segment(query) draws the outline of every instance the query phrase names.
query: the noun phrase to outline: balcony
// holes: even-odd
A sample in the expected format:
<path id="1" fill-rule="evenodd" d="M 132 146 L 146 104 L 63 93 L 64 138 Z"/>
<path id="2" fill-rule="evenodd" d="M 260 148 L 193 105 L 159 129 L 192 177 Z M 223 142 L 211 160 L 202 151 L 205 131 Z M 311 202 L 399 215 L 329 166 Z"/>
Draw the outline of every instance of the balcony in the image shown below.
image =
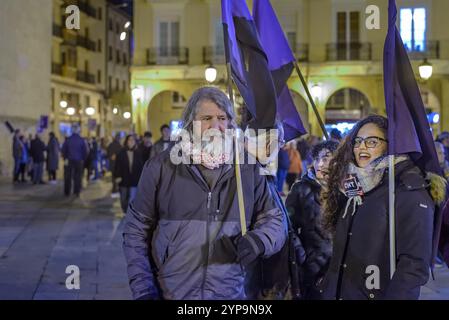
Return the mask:
<path id="1" fill-rule="evenodd" d="M 52 74 L 57 75 L 62 75 L 62 66 L 61 64 L 52 62 L 51 71 Z"/>
<path id="2" fill-rule="evenodd" d="M 74 66 L 67 64 L 63 64 L 62 67 L 62 76 L 68 78 L 74 79 L 74 81 L 77 77 L 77 70 L 76 66 Z"/>
<path id="3" fill-rule="evenodd" d="M 326 45 L 326 61 L 368 61 L 372 59 L 372 47 L 370 43 L 349 42 L 351 43 L 330 43 Z"/>
<path id="4" fill-rule="evenodd" d="M 151 48 L 147 49 L 146 53 L 147 63 L 149 65 L 184 65 L 189 63 L 189 52 L 188 48 L 182 47 L 174 47 L 170 48 L 158 47 L 156 48 Z"/>
<path id="5" fill-rule="evenodd" d="M 207 47 L 203 47 L 203 63 L 206 64 L 224 64 L 226 63 L 224 47 L 218 46 L 219 47 L 208 46 Z"/>
<path id="6" fill-rule="evenodd" d="M 76 33 L 72 30 L 67 29 L 63 29 L 62 31 L 63 37 L 63 44 L 65 45 L 76 46 L 77 44 L 77 37 Z"/>
<path id="7" fill-rule="evenodd" d="M 422 49 L 421 47 L 415 45 L 415 50 L 409 50 L 405 44 L 407 51 L 410 59 L 415 60 L 422 60 L 426 58 L 429 59 L 440 59 L 440 42 L 438 41 L 425 41 Z"/>
<path id="8" fill-rule="evenodd" d="M 78 71 L 77 74 L 77 80 L 82 82 L 91 84 L 95 84 L 95 77 L 94 75 L 87 73 L 89 72 Z"/>
<path id="9" fill-rule="evenodd" d="M 292 50 L 298 62 L 307 62 L 309 59 L 309 48 L 308 44 L 304 44 L 298 43 L 295 46 L 295 48 L 292 48 Z"/>
<path id="10" fill-rule="evenodd" d="M 61 38 L 63 37 L 62 27 L 61 26 L 54 23 L 53 24 L 53 30 L 52 28 L 53 32 L 53 36 Z"/>
<path id="11" fill-rule="evenodd" d="M 86 49 L 91 51 L 95 51 L 96 44 L 95 43 L 95 42 L 85 37 L 78 35 L 77 34 L 76 40 L 76 44 Z"/>

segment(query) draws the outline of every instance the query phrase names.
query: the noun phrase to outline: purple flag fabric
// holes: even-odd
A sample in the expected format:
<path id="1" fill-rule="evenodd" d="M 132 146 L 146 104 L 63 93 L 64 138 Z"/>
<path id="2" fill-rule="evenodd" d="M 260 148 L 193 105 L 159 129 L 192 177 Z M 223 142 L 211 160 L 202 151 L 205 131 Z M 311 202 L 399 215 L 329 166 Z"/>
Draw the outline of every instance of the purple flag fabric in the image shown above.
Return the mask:
<path id="1" fill-rule="evenodd" d="M 284 130 L 285 140 L 288 141 L 307 133 L 296 108 L 290 92 L 286 83 L 294 67 L 295 58 L 290 47 L 275 13 L 269 1 L 270 0 L 255 0 L 253 8 L 253 16 L 262 46 L 268 58 L 268 65 L 272 75 L 277 94 L 278 115 L 284 126 Z"/>
<path id="2" fill-rule="evenodd" d="M 256 28 L 253 20 L 244 0 L 222 0 L 222 18 L 224 33 L 226 60 L 231 66 L 232 77 L 253 119 L 248 124 L 248 126 L 255 129 L 264 129 L 273 128 L 275 123 L 277 111 L 277 99 L 276 92 L 268 65 L 268 59 L 260 43 Z"/>
<path id="3" fill-rule="evenodd" d="M 384 51 L 384 89 L 388 122 L 388 142 L 389 154 L 409 154 L 414 162 L 418 166 L 424 171 L 428 171 L 440 174 L 441 170 L 438 163 L 437 156 L 430 127 L 414 73 L 409 60 L 407 53 L 396 25 L 397 12 L 395 0 L 389 0 L 388 17 L 388 31 L 385 42 Z"/>

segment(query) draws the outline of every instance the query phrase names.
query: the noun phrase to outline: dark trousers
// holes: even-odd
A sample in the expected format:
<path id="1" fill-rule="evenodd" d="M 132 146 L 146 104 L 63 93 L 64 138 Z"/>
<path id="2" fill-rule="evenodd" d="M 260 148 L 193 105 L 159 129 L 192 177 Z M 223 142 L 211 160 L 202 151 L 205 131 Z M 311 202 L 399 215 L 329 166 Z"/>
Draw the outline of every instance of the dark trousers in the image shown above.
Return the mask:
<path id="1" fill-rule="evenodd" d="M 292 173 L 288 173 L 286 179 L 287 184 L 288 186 L 288 190 L 291 190 L 292 185 L 294 184 L 298 177 L 298 174 Z"/>
<path id="2" fill-rule="evenodd" d="M 119 187 L 120 195 L 120 200 L 123 213 L 126 213 L 129 203 L 130 202 L 135 198 L 137 191 L 137 187 Z"/>
<path id="3" fill-rule="evenodd" d="M 21 176 L 21 181 L 23 182 L 27 181 L 25 179 L 26 163 L 21 163 L 19 169 L 19 173 L 17 177 Z"/>
<path id="4" fill-rule="evenodd" d="M 285 169 L 278 169 L 277 172 L 277 188 L 279 192 L 282 192 L 283 190 L 283 188 L 287 174 L 287 170 Z"/>
<path id="5" fill-rule="evenodd" d="M 68 165 L 64 167 L 64 192 L 66 196 L 69 196 L 71 192 L 72 180 L 73 182 L 74 190 L 73 190 L 75 195 L 79 195 L 81 191 L 82 176 L 83 170 L 84 165 L 82 159 L 81 161 L 69 160 Z"/>
<path id="6" fill-rule="evenodd" d="M 42 183 L 43 181 L 43 175 L 44 163 L 42 162 L 35 162 L 33 165 L 33 183 L 35 184 Z"/>
<path id="7" fill-rule="evenodd" d="M 56 170 L 48 170 L 48 173 L 49 181 L 56 180 Z"/>
<path id="8" fill-rule="evenodd" d="M 20 166 L 20 158 L 14 158 L 14 164 L 13 175 L 14 181 L 18 181 Z"/>

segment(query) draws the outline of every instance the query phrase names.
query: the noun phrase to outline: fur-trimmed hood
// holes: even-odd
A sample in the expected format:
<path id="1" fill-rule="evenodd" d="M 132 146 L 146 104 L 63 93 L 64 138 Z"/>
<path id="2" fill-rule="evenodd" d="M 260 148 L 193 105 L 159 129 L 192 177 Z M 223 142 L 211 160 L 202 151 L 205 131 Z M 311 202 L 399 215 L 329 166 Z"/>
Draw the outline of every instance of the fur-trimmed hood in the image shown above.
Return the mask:
<path id="1" fill-rule="evenodd" d="M 426 180 L 428 181 L 429 185 L 429 191 L 431 196 L 433 200 L 436 205 L 441 206 L 444 202 L 446 200 L 447 194 L 447 180 L 445 179 L 441 176 L 431 172 L 427 172 L 426 175 Z"/>

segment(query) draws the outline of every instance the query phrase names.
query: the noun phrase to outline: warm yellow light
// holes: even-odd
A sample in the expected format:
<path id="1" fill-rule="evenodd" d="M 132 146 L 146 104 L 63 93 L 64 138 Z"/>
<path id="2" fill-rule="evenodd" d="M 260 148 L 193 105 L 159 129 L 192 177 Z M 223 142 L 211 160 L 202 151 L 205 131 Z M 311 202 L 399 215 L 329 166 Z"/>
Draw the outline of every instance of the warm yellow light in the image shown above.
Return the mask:
<path id="1" fill-rule="evenodd" d="M 131 117 L 131 113 L 129 112 L 124 112 L 123 117 L 126 119 L 130 119 Z"/>
<path id="2" fill-rule="evenodd" d="M 425 59 L 423 63 L 419 66 L 419 72 L 420 76 L 423 80 L 427 80 L 432 76 L 433 72 L 433 66 Z"/>
<path id="3" fill-rule="evenodd" d="M 123 31 L 120 35 L 120 40 L 123 41 L 126 39 L 126 32 Z"/>
<path id="4" fill-rule="evenodd" d="M 321 97 L 322 93 L 322 87 L 318 85 L 313 85 L 315 86 L 312 86 L 311 90 L 311 94 L 314 99 L 318 99 L 318 101 Z"/>
<path id="5" fill-rule="evenodd" d="M 66 113 L 70 116 L 74 115 L 76 111 L 75 108 L 71 107 L 69 107 L 68 109 L 67 107 Z"/>
<path id="6" fill-rule="evenodd" d="M 60 107 L 62 108 L 66 108 L 68 105 L 67 101 L 63 100 L 61 101 L 60 102 Z"/>
<path id="7" fill-rule="evenodd" d="M 131 24 L 131 22 L 129 21 L 127 21 L 124 26 L 125 29 L 128 29 Z"/>
<path id="8" fill-rule="evenodd" d="M 85 111 L 87 115 L 91 116 L 95 114 L 95 108 L 91 107 L 87 107 Z"/>
<path id="9" fill-rule="evenodd" d="M 115 107 L 113 109 L 113 114 L 118 114 L 118 109 L 119 108 Z"/>
<path id="10" fill-rule="evenodd" d="M 211 83 L 215 81 L 217 76 L 217 70 L 216 68 L 212 66 L 208 66 L 205 71 L 205 77 L 208 82 Z"/>

